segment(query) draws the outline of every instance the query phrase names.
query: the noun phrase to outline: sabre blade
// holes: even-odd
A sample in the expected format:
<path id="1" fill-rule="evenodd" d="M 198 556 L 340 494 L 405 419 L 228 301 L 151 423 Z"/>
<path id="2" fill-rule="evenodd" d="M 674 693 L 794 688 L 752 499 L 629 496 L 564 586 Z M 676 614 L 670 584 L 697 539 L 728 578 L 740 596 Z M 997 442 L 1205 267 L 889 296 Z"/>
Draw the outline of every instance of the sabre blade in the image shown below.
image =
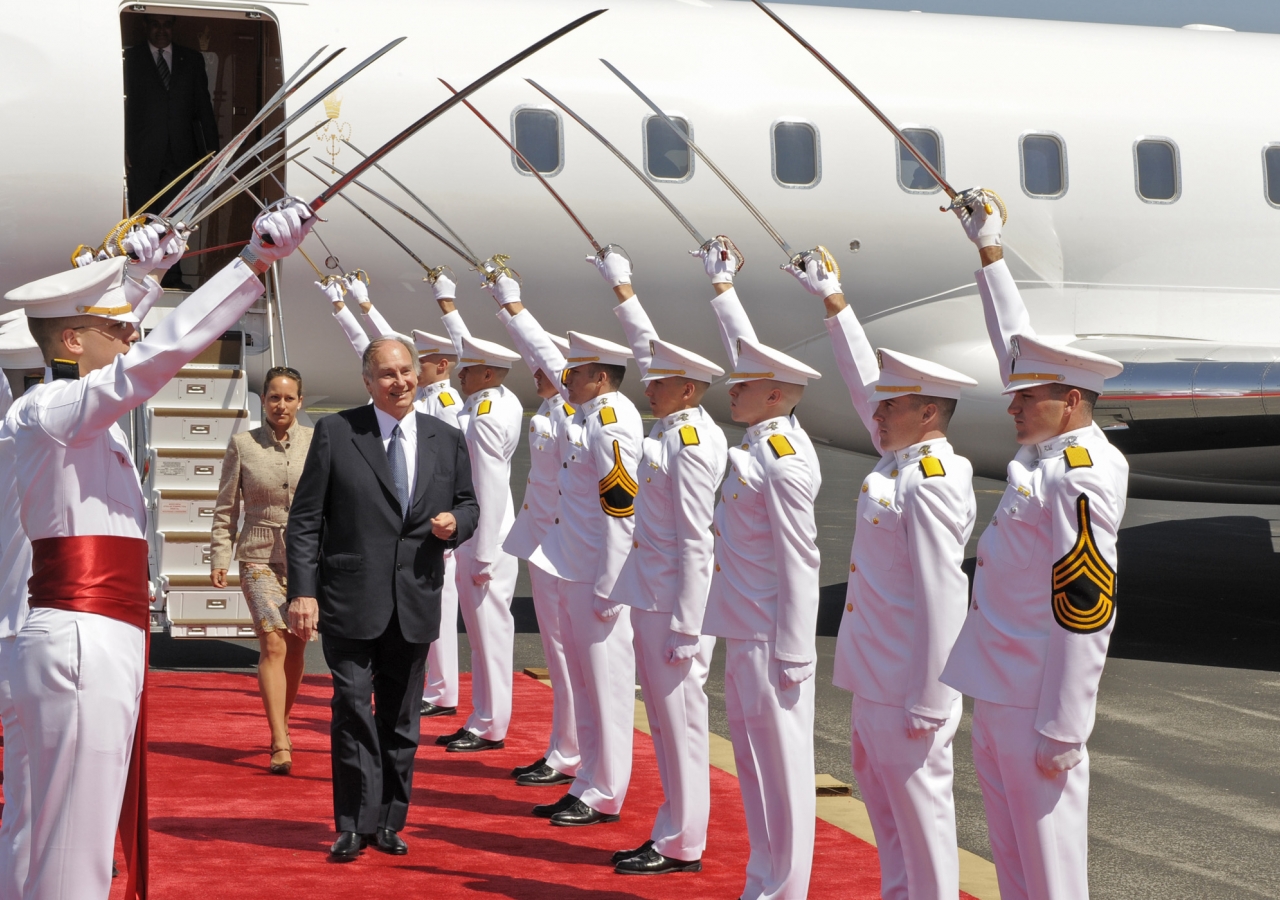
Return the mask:
<path id="1" fill-rule="evenodd" d="M 318 123 L 264 161 L 260 161 L 259 165 L 244 176 L 237 176 L 235 172 L 238 166 L 227 171 L 224 177 L 238 182 L 252 183 L 265 175 L 270 174 L 276 170 L 262 171 L 268 166 L 279 159 L 300 143 L 308 138 L 327 123 L 323 121 Z M 184 211 L 188 215 L 194 216 L 196 221 L 206 218 L 209 213 L 225 204 L 224 197 L 220 197 L 204 210 L 196 213 L 196 206 L 209 196 L 207 194 L 198 201 L 192 201 Z M 254 158 L 258 158 L 261 154 L 255 154 Z M 246 155 L 245 159 L 251 158 Z"/>
<path id="2" fill-rule="evenodd" d="M 790 260 L 797 256 L 789 244 L 754 205 L 721 170 L 663 110 L 659 107 L 632 82 L 607 60 L 601 59 L 602 63 L 626 85 L 668 125 L 686 144 L 716 175 L 753 216 L 787 255 Z"/>
<path id="3" fill-rule="evenodd" d="M 649 179 L 614 145 L 592 126 L 560 100 L 532 79 L 526 78 L 527 82 L 573 119 L 598 140 L 609 150 L 655 195 L 697 242 L 701 246 L 707 243 L 704 237 L 657 186 Z"/>
<path id="4" fill-rule="evenodd" d="M 530 46 L 483 75 L 400 132 L 363 160 L 309 204 L 313 210 L 318 210 L 356 178 L 386 155 L 459 102 L 527 58 L 606 11 L 599 9 L 582 16 Z"/>
<path id="5" fill-rule="evenodd" d="M 559 194 L 549 183 L 546 179 L 508 139 L 482 114 L 469 101 L 463 100 L 464 105 L 480 119 L 499 139 L 506 146 L 516 155 L 530 173 L 535 176 L 542 185 L 569 216 L 586 237 L 598 255 L 603 253 L 601 246 L 590 232 Z M 440 82 L 450 91 L 457 94 L 454 88 L 441 77 Z"/>

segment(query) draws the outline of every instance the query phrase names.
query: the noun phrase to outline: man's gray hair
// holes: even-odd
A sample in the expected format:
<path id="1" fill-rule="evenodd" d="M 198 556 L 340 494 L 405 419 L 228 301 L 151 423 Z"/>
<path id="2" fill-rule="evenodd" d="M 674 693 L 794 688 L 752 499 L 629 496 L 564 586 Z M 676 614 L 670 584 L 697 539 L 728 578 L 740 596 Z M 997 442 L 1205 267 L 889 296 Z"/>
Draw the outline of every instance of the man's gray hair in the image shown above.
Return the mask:
<path id="1" fill-rule="evenodd" d="M 415 375 L 421 375 L 421 367 L 416 346 L 413 340 L 407 336 L 396 333 L 379 336 L 368 344 L 362 356 L 362 374 L 365 379 L 370 380 L 374 378 L 372 358 L 376 347 L 383 343 L 390 341 L 398 342 L 405 348 L 409 355 Z"/>

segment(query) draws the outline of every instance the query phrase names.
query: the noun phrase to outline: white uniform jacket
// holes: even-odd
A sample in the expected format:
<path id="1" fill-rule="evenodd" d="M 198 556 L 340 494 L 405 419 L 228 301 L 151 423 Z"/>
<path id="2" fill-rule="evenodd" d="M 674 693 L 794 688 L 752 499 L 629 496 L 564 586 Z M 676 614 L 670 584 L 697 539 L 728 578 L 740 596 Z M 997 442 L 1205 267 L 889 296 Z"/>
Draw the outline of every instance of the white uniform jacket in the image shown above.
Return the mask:
<path id="1" fill-rule="evenodd" d="M 576 410 L 559 436 L 561 464 L 557 510 L 551 528 L 530 561 L 563 580 L 592 584 L 595 596 L 608 599 L 631 547 L 634 524 L 634 501 L 638 488 L 635 480 L 643 434 L 641 416 L 629 399 L 615 391 L 598 396 Z M 552 378 L 567 401 L 567 393 L 562 384 L 563 357 L 527 309 L 512 318 L 510 326 L 547 376 Z"/>
<path id="2" fill-rule="evenodd" d="M 1097 691 L 1114 622 L 1117 534 L 1126 506 L 1128 463 L 1095 424 L 1036 445 L 1022 447 L 1008 467 L 1008 484 L 992 522 L 979 540 L 972 606 L 942 677 L 946 683 L 973 697 L 998 704 L 1037 710 L 1034 729 L 1047 736 L 1067 743 L 1087 742 L 1094 723 Z M 1009 337 L 1016 334 L 1034 335 L 1026 310 L 1003 260 L 976 273 L 989 328 L 1006 384 L 1011 370 Z"/>
<path id="3" fill-rule="evenodd" d="M 128 441 L 116 420 L 151 397 L 217 337 L 233 326 L 265 289 L 249 267 L 237 258 L 180 304 L 127 353 L 117 357 L 112 363 L 77 380 L 60 380 L 38 385 L 14 402 L 0 428 L 0 484 L 11 478 L 18 484 L 23 528 L 30 540 L 64 536 L 104 535 L 146 539 L 146 506 Z"/>
<path id="4" fill-rule="evenodd" d="M 20 629 L 27 613 L 27 585 L 31 572 L 32 550 L 21 523 L 18 486 L 11 466 L 0 463 L 0 526 L 0 638 L 13 637 Z M 13 400 L 7 379 L 0 371 L 0 420 L 7 412 Z"/>
<path id="5" fill-rule="evenodd" d="M 343 331 L 357 355 L 362 357 L 370 342 L 366 334 L 353 313 L 350 305 L 344 303 L 343 309 L 334 311 L 333 316 Z"/>
<path id="6" fill-rule="evenodd" d="M 471 575 L 491 574 L 491 568 L 499 559 L 503 544 L 515 520 L 510 483 L 511 461 L 522 433 L 524 412 L 522 404 L 513 392 L 502 385 L 473 393 L 466 401 L 458 415 L 458 425 L 465 435 L 471 460 L 473 483 L 481 513 L 475 532 L 469 540 L 477 569 Z"/>
<path id="7" fill-rule="evenodd" d="M 459 414 L 463 407 L 463 402 L 460 396 L 446 379 L 433 383 L 419 386 L 415 399 L 414 406 L 417 411 L 440 420 L 455 427 L 459 427 Z"/>
<path id="8" fill-rule="evenodd" d="M 863 483 L 858 498 L 858 520 L 851 552 L 847 601 L 837 640 L 834 683 L 870 701 L 901 707 L 916 715 L 939 719 L 948 718 L 959 693 L 938 680 L 964 620 L 968 604 L 968 581 L 961 567 L 976 515 L 971 463 L 957 454 L 946 439 L 927 441 L 887 454 L 880 449 L 872 386 L 880 374 L 875 354 L 851 308 L 825 320 L 838 366 L 850 390 L 853 404 L 882 458 Z"/>
<path id="9" fill-rule="evenodd" d="M 670 630 L 693 636 L 700 635 L 714 559 L 714 537 L 712 530 L 717 487 L 724 477 L 728 446 L 722 430 L 701 407 L 676 412 L 655 423 L 643 444 L 639 468 L 632 549 L 615 586 L 612 599 L 639 610 L 671 614 Z M 614 307 L 642 373 L 647 374 L 651 358 L 650 341 L 659 338 L 637 296 Z"/>

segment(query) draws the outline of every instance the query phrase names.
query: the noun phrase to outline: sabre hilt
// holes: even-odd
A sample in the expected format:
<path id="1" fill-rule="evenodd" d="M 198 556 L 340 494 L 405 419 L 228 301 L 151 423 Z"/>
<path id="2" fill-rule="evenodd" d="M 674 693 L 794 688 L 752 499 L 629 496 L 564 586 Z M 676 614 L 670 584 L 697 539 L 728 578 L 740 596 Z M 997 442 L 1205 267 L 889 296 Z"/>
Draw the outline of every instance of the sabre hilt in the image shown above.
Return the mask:
<path id="1" fill-rule="evenodd" d="M 362 269 L 358 268 L 348 273 L 346 277 L 349 278 L 354 278 L 362 282 L 368 287 L 371 283 L 371 279 L 367 272 Z"/>
<path id="2" fill-rule="evenodd" d="M 719 242 L 721 246 L 721 261 L 727 261 L 731 255 L 735 261 L 735 273 L 740 273 L 745 266 L 745 255 L 726 234 L 718 234 L 704 242 L 699 249 L 701 253 L 705 255 L 713 242 Z"/>
<path id="3" fill-rule="evenodd" d="M 449 265 L 443 264 L 438 266 L 427 268 L 427 276 L 422 279 L 424 281 L 434 285 L 442 274 L 448 273 L 450 280 L 456 284 L 458 280 L 456 275 Z"/>
<path id="4" fill-rule="evenodd" d="M 511 257 L 507 254 L 495 254 L 483 262 L 479 268 L 474 270 L 484 275 L 486 285 L 495 283 L 498 277 L 504 275 L 521 284 L 520 274 L 506 264 Z"/>
<path id="5" fill-rule="evenodd" d="M 602 260 L 610 253 L 617 253 L 626 259 L 629 264 L 633 262 L 627 251 L 620 244 L 609 243 L 600 248 L 596 255 L 598 259 Z"/>
<path id="6" fill-rule="evenodd" d="M 975 207 L 981 205 L 985 214 L 989 216 L 998 208 L 1000 212 L 1002 225 L 1008 222 L 1007 206 L 997 192 L 991 189 L 978 187 L 965 190 L 956 194 L 948 205 L 939 207 L 941 212 L 950 212 L 962 209 L 968 209 L 971 213 Z"/>
<path id="7" fill-rule="evenodd" d="M 339 286 L 341 293 L 345 295 L 348 290 L 345 280 L 342 276 L 331 274 L 326 275 L 321 275 L 319 283 L 326 288 L 335 284 Z"/>
<path id="8" fill-rule="evenodd" d="M 822 245 L 818 245 L 814 248 L 796 253 L 787 264 L 780 266 L 784 270 L 791 266 L 803 272 L 807 269 L 807 263 L 811 260 L 817 260 L 827 272 L 834 274 L 837 282 L 840 278 L 841 272 L 837 261 L 829 249 Z"/>

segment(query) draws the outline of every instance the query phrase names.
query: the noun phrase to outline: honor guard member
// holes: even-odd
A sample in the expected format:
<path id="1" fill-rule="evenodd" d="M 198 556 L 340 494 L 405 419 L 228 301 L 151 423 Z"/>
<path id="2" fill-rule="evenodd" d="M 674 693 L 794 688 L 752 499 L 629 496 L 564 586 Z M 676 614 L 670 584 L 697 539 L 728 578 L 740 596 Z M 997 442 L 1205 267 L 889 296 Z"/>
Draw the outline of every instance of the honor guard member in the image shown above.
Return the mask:
<path id="1" fill-rule="evenodd" d="M 621 874 L 658 874 L 700 870 L 710 810 L 708 701 L 704 689 L 716 640 L 701 633 L 714 556 L 712 525 L 717 489 L 724 476 L 728 447 L 723 432 L 699 404 L 713 380 L 724 375 L 723 369 L 702 357 L 661 340 L 631 285 L 631 264 L 621 253 L 586 258 L 596 265 L 620 302 L 614 308 L 632 348 L 656 421 L 641 448 L 632 549 L 616 581 L 611 601 L 630 607 L 637 667 L 664 795 L 649 840 L 639 848 L 614 854 L 615 871 Z"/>
<path id="2" fill-rule="evenodd" d="M 458 359 L 457 377 L 466 401 L 458 414 L 458 425 L 466 437 L 480 516 L 474 535 L 455 550 L 457 593 L 471 648 L 472 696 L 473 712 L 461 729 L 435 739 L 450 752 L 471 752 L 502 749 L 511 720 L 514 647 L 514 620 L 510 609 L 518 573 L 517 559 L 501 548 L 515 520 L 510 484 L 511 461 L 523 431 L 524 408 L 516 395 L 503 384 L 519 355 L 497 344 L 472 337 L 455 305 L 455 285 L 441 273 L 432 285 Z"/>
<path id="3" fill-rule="evenodd" d="M 634 501 L 637 491 L 636 472 L 643 435 L 640 413 L 619 390 L 631 350 L 611 342 L 571 331 L 569 356 L 564 358 L 544 330 L 520 302 L 519 283 L 501 274 L 490 289 L 511 317 L 510 327 L 575 411 L 560 437 L 561 464 L 557 510 L 552 525 L 530 562 L 558 576 L 555 585 L 562 595 L 562 634 L 570 676 L 581 761 L 574 783 L 560 801 L 534 808 L 535 815 L 549 816 L 554 825 L 575 826 L 617 821 L 630 780 L 634 718 L 635 663 L 629 609 L 609 599 L 622 566 L 632 547 Z"/>
<path id="4" fill-rule="evenodd" d="M 961 717 L 961 694 L 938 680 L 964 620 L 968 604 L 968 579 L 961 567 L 976 515 L 971 464 L 951 447 L 945 434 L 962 389 L 978 385 L 973 379 L 941 365 L 886 349 L 874 351 L 839 284 L 839 270 L 824 247 L 809 253 L 804 268 L 786 267 L 810 293 L 823 299 L 835 357 L 856 411 L 882 458 L 863 483 L 858 498 L 858 520 L 852 547 L 846 605 L 837 640 L 834 684 L 852 692 L 851 763 L 876 836 L 882 876 L 881 896 L 889 900 L 954 900 L 960 892 L 954 807 L 952 742 Z"/>
<path id="5" fill-rule="evenodd" d="M 257 276 L 297 247 L 315 219 L 300 201 L 288 201 L 255 221 L 253 238 L 238 258 L 204 283 L 139 342 L 133 304 L 159 286 L 140 283 L 140 275 L 159 258 L 175 261 L 185 249 L 180 237 L 161 242 L 155 225 L 135 229 L 124 242 L 138 263 L 121 256 L 45 278 L 9 292 L 5 299 L 26 309 L 31 330 L 49 364 L 45 382 L 15 401 L 0 427 L 0 468 L 11 466 L 20 492 L 21 519 L 33 552 L 28 617 L 17 637 L 12 686 L 29 753 L 32 820 L 30 866 L 24 898 L 106 898 L 110 891 L 114 836 L 120 827 L 129 871 L 128 896 L 145 880 L 145 837 L 143 729 L 139 725 L 149 623 L 146 505 L 128 441 L 116 420 L 152 397 L 189 361 L 236 322 L 265 290 Z"/>
<path id="6" fill-rule="evenodd" d="M 20 521 L 18 486 L 11 467 L 1 467 L 0 477 L 0 725 L 3 729 L 4 814 L 0 822 L 0 899 L 19 898 L 28 871 L 31 811 L 26 745 L 13 700 L 10 672 L 14 662 L 16 636 L 27 614 L 27 583 L 31 573 L 31 547 Z M 5 377 L 0 378 L 0 420 L 5 416 L 15 397 L 25 393 L 30 378 L 34 384 L 42 380 L 44 360 L 30 333 L 22 309 L 0 315 L 0 366 Z"/>
<path id="7" fill-rule="evenodd" d="M 975 699 L 972 735 L 975 767 L 982 789 L 1001 896 L 1007 900 L 1087 900 L 1087 821 L 1089 765 L 1086 743 L 1094 726 L 1097 691 L 1114 622 L 1117 534 L 1126 506 L 1128 463 L 1092 420 L 1093 405 L 1107 378 L 1119 375 L 1123 366 L 1112 359 L 1068 346 L 1049 344 L 1037 337 L 1020 294 L 1001 254 L 999 199 L 984 191 L 972 208 L 959 210 L 967 234 L 978 246 L 983 266 L 976 274 L 989 333 L 999 364 L 1020 449 L 1008 467 L 1008 484 L 993 519 L 978 542 L 972 605 L 942 676 L 943 681 Z"/>
<path id="8" fill-rule="evenodd" d="M 333 304 L 334 317 L 358 355 L 362 357 L 369 342 L 365 329 L 360 324 L 344 300 L 345 295 L 356 301 L 364 317 L 368 318 L 374 334 L 378 336 L 397 333 L 370 301 L 366 284 L 361 276 L 368 277 L 360 270 L 356 270 L 344 276 L 327 276 L 322 280 L 315 283 Z"/>
<path id="9" fill-rule="evenodd" d="M 543 402 L 531 418 L 528 431 L 530 465 L 523 501 L 502 549 L 526 561 L 537 622 L 553 694 L 552 724 L 547 750 L 538 761 L 512 769 L 512 776 L 520 786 L 550 786 L 572 783 L 581 764 L 572 697 L 561 624 L 560 592 L 555 585 L 555 576 L 531 560 L 552 524 L 557 511 L 559 474 L 561 469 L 559 437 L 573 411 L 516 333 L 509 326 L 511 317 L 503 308 L 498 315 L 534 376 L 535 390 Z M 561 356 L 551 363 L 562 370 L 569 345 L 563 337 L 547 334 Z"/>
<path id="10" fill-rule="evenodd" d="M 718 294 L 712 302 L 733 368 L 729 380 L 731 417 L 747 428 L 741 445 L 729 448 L 729 469 L 715 514 L 715 564 L 702 632 L 727 639 L 725 687 L 726 705 L 751 847 L 742 897 L 749 900 L 807 897 L 812 861 L 816 815 L 813 742 L 819 567 L 814 506 L 822 478 L 813 445 L 793 414 L 808 381 L 822 376 L 800 361 L 760 343 L 731 283 L 737 259 L 718 239 L 699 254 Z"/>

